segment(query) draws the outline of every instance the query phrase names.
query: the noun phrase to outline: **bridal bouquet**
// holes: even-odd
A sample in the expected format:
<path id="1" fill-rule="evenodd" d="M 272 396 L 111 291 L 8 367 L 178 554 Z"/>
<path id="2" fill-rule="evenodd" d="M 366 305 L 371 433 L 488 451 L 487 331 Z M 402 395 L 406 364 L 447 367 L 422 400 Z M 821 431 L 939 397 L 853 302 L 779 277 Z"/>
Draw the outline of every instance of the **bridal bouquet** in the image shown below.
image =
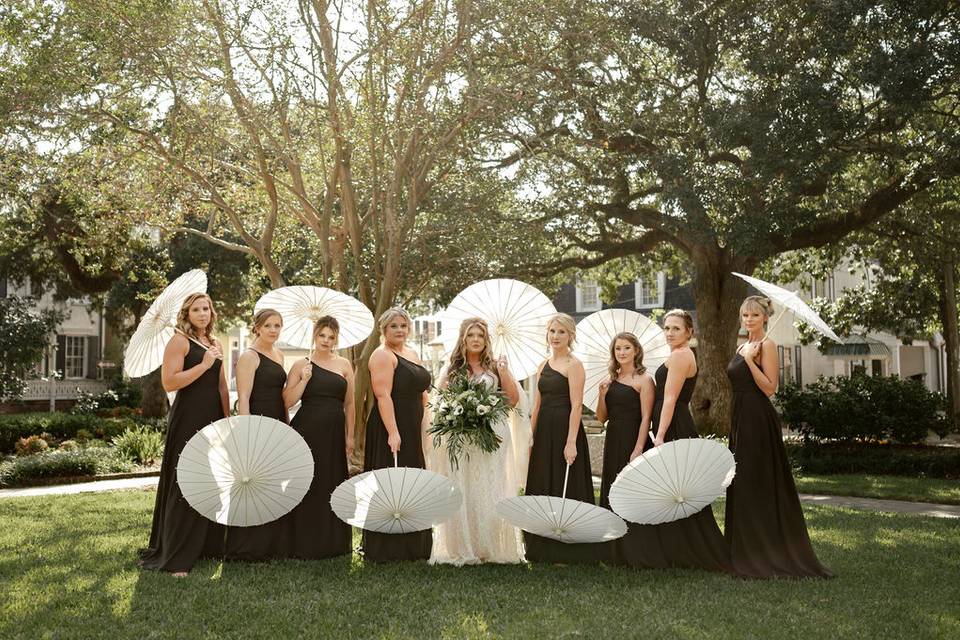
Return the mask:
<path id="1" fill-rule="evenodd" d="M 500 447 L 501 439 L 492 428 L 495 422 L 506 417 L 511 409 L 505 395 L 498 389 L 491 389 L 482 381 L 472 381 L 465 375 L 455 375 L 450 380 L 447 388 L 440 391 L 438 396 L 431 404 L 433 419 L 428 433 L 432 435 L 435 448 L 445 443 L 452 468 L 457 468 L 460 456 L 464 455 L 469 459 L 469 453 L 463 449 L 466 445 L 472 445 L 486 453 L 492 453 Z"/>

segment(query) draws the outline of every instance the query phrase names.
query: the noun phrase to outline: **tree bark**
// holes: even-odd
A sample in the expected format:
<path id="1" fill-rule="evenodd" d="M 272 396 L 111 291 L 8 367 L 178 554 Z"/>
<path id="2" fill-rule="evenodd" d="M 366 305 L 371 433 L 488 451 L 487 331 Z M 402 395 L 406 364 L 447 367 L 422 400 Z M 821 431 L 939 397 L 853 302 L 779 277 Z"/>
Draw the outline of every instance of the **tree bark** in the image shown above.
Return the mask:
<path id="1" fill-rule="evenodd" d="M 727 364 L 735 351 L 739 327 L 739 307 L 748 289 L 744 281 L 731 274 L 732 270 L 750 274 L 756 265 L 750 260 L 733 256 L 723 248 L 696 250 L 692 255 L 695 271 L 692 288 L 697 312 L 697 356 L 699 376 L 691 407 L 700 434 L 729 434 L 732 403 L 732 393 L 726 373 Z"/>
<path id="2" fill-rule="evenodd" d="M 946 368 L 946 380 L 948 417 L 951 421 L 952 431 L 960 430 L 960 328 L 958 328 L 958 311 L 956 281 L 956 264 L 951 261 L 945 261 L 942 268 L 942 276 L 939 283 L 941 288 L 939 304 L 940 310 L 940 316 L 946 348 L 947 363 Z"/>

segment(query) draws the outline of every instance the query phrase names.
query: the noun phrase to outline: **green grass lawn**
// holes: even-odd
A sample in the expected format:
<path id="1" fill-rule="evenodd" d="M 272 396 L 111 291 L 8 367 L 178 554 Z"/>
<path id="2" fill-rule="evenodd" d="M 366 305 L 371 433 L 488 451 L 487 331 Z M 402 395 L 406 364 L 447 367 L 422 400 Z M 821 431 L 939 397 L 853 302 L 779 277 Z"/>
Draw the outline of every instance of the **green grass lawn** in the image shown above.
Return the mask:
<path id="1" fill-rule="evenodd" d="M 692 571 L 640 572 L 621 568 L 537 566 L 428 567 L 424 564 L 368 565 L 355 557 L 319 562 L 290 561 L 265 565 L 201 563 L 186 580 L 137 570 L 134 551 L 146 542 L 154 496 L 151 490 L 0 500 L 0 638 L 281 638 L 301 636 L 315 638 L 620 638 L 956 638 L 960 636 L 960 526 L 956 520 L 878 514 L 825 507 L 805 507 L 813 539 L 822 560 L 839 575 L 831 581 L 784 580 L 750 581 Z"/>
<path id="2" fill-rule="evenodd" d="M 960 505 L 960 480 L 953 480 L 876 475 L 846 474 L 842 475 L 812 475 L 796 476 L 797 490 L 803 493 L 851 496 Z"/>

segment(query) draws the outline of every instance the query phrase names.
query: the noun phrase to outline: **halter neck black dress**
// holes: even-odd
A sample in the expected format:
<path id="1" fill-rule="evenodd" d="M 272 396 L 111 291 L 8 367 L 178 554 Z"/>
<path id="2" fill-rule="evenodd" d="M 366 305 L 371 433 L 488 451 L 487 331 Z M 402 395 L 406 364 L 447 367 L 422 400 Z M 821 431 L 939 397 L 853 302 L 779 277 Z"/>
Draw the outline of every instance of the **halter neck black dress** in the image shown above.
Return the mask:
<path id="1" fill-rule="evenodd" d="M 171 407 L 148 547 L 139 552 L 141 567 L 172 572 L 190 571 L 198 559 L 205 557 L 219 558 L 223 556 L 225 527 L 205 518 L 192 508 L 184 498 L 176 481 L 176 467 L 181 453 L 188 440 L 205 426 L 224 417 L 220 392 L 220 373 L 222 362 L 218 359 L 211 367 L 189 385 L 179 390 Z M 184 371 L 201 364 L 206 351 L 191 340 L 184 361 Z"/>
<path id="2" fill-rule="evenodd" d="M 228 527 L 227 537 L 226 558 L 230 560 L 263 561 L 290 556 L 288 528 L 289 528 L 289 514 L 274 521 L 251 527 Z M 282 394 L 286 378 L 286 372 L 281 364 L 251 348 L 260 360 L 255 373 L 249 400 L 250 415 L 259 415 L 269 417 L 287 423 L 287 414 Z"/>
<path id="3" fill-rule="evenodd" d="M 610 488 L 617 475 L 630 461 L 629 457 L 635 447 L 639 435 L 642 413 L 640 394 L 631 386 L 614 380 L 608 388 L 605 401 L 608 412 L 608 418 L 604 443 L 604 462 L 599 506 L 611 509 L 609 498 Z M 627 521 L 628 533 L 623 537 L 605 544 L 605 560 L 610 563 L 624 565 L 642 564 L 643 553 L 647 545 L 644 536 L 644 527 Z M 648 436 L 645 449 L 649 449 L 652 445 L 653 435 L 652 431 Z"/>
<path id="4" fill-rule="evenodd" d="M 696 568 L 732 574 L 728 548 L 716 521 L 711 507 L 707 506 L 692 516 L 672 522 L 658 525 L 638 525 L 631 529 L 640 541 L 627 561 L 632 566 L 639 568 Z M 699 438 L 689 407 L 689 403 L 695 389 L 697 374 L 684 381 L 665 440 L 667 442 L 683 438 Z M 651 430 L 652 436 L 656 434 L 663 405 L 668 369 L 664 363 L 655 371 L 656 391 Z"/>
<path id="5" fill-rule="evenodd" d="M 570 416 L 572 410 L 568 378 L 554 370 L 547 361 L 542 370 L 537 383 L 541 398 L 529 463 L 525 491 L 526 495 L 541 495 L 562 496 L 567 465 L 563 453 L 567 440 Z M 575 563 L 590 563 L 598 561 L 601 556 L 601 544 L 569 544 L 524 532 L 525 552 L 526 559 L 531 562 Z M 586 436 L 581 422 L 576 438 L 577 457 L 569 470 L 566 498 L 594 504 L 593 482 Z"/>
<path id="6" fill-rule="evenodd" d="M 732 564 L 738 574 L 750 577 L 794 576 L 799 577 L 832 577 L 832 573 L 820 563 L 812 547 L 782 438 L 782 428 L 777 414 L 770 401 L 757 385 L 744 358 L 737 352 L 726 369 L 734 391 L 734 400 L 729 445 L 737 463 L 735 479 L 728 489 L 725 516 L 725 535 L 730 547 Z"/>
<path id="7" fill-rule="evenodd" d="M 346 441 L 344 403 L 348 385 L 346 379 L 341 375 L 311 362 L 312 374 L 303 391 L 300 408 L 291 421 L 291 426 L 305 439 L 313 454 L 314 466 L 314 478 L 307 493 L 301 502 L 289 515 L 292 553 L 295 558 L 317 559 L 349 554 L 351 549 L 352 528 L 335 515 L 330 506 L 330 495 L 338 485 L 349 477 L 345 449 Z"/>
<path id="8" fill-rule="evenodd" d="M 427 369 L 395 353 L 397 359 L 397 365 L 394 371 L 391 393 L 396 422 L 401 439 L 401 444 L 398 454 L 398 466 L 425 468 L 422 444 L 423 392 L 430 388 L 431 374 Z M 366 560 L 377 562 L 429 559 L 432 547 L 432 530 L 403 534 L 386 534 L 364 530 L 362 536 L 362 552 Z M 366 471 L 394 466 L 394 460 L 387 441 L 388 436 L 376 400 L 366 423 L 364 467 Z"/>

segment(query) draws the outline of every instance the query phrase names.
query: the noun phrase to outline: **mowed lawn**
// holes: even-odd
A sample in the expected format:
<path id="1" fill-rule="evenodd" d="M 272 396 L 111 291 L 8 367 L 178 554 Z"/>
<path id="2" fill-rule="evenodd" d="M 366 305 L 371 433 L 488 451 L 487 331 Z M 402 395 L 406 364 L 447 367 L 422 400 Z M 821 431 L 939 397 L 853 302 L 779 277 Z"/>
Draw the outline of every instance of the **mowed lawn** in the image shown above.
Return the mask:
<path id="1" fill-rule="evenodd" d="M 860 474 L 838 474 L 836 475 L 800 475 L 795 477 L 797 489 L 802 493 L 837 495 L 960 505 L 960 480 Z"/>
<path id="2" fill-rule="evenodd" d="M 186 580 L 137 570 L 135 551 L 146 542 L 154 496 L 151 490 L 41 498 L 0 500 L 0 638 L 487 638 L 831 638 L 960 638 L 960 521 L 805 506 L 813 539 L 822 560 L 839 575 L 831 581 L 782 580 L 750 581 L 692 571 L 641 572 L 617 567 L 530 566 L 431 567 L 424 564 L 368 565 L 356 557 L 319 562 L 289 561 L 263 565 L 202 562 Z"/>

